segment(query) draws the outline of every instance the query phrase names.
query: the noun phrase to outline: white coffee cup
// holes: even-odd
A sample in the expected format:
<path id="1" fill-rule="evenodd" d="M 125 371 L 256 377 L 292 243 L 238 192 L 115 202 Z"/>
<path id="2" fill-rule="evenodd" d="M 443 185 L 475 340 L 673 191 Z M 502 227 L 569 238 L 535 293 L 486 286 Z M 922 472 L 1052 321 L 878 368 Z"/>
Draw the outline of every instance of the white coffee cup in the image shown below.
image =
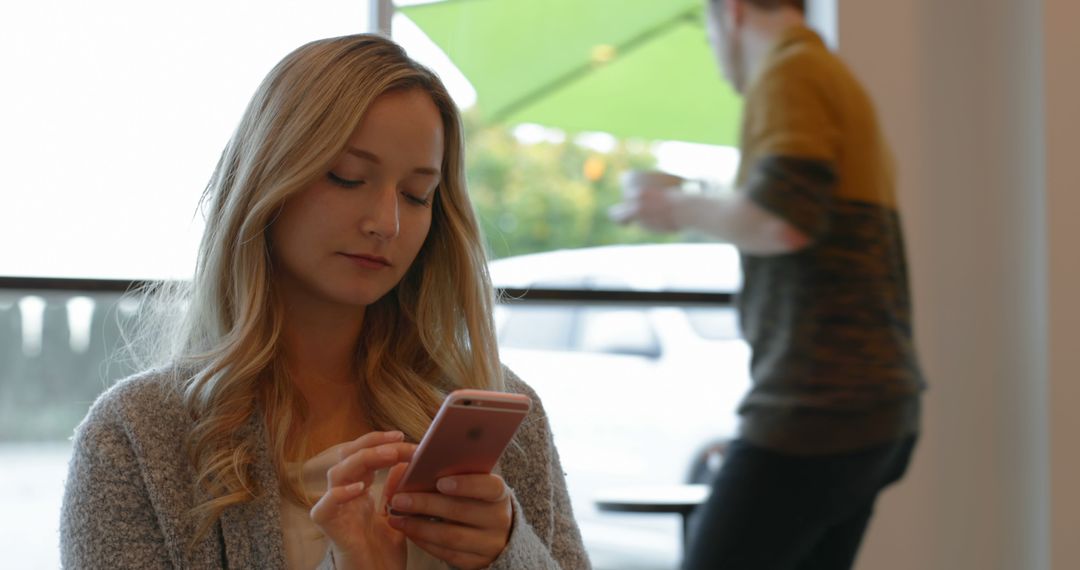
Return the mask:
<path id="1" fill-rule="evenodd" d="M 683 190 L 688 180 L 680 176 L 656 170 L 628 170 L 622 175 L 621 179 L 624 200 L 634 199 L 641 191 L 648 189 Z"/>

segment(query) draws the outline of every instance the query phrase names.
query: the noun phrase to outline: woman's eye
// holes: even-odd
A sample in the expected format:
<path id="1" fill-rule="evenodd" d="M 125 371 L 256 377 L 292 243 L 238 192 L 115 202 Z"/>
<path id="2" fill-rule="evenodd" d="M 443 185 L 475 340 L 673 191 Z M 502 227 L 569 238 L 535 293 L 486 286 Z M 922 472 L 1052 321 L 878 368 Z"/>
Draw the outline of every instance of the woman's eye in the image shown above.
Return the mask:
<path id="1" fill-rule="evenodd" d="M 402 195 L 410 202 L 414 204 L 426 207 L 430 205 L 430 199 L 421 197 L 411 194 L 407 192 L 402 192 Z"/>
<path id="2" fill-rule="evenodd" d="M 354 180 L 341 177 L 330 170 L 327 174 L 327 178 L 336 185 L 347 188 L 354 188 L 362 185 L 365 181 L 361 179 Z"/>

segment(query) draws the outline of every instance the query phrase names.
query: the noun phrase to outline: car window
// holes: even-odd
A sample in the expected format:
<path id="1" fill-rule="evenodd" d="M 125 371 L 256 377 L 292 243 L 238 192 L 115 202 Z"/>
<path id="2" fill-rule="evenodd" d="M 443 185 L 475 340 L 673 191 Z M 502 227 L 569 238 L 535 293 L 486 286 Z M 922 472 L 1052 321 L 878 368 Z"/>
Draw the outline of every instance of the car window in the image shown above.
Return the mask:
<path id="1" fill-rule="evenodd" d="M 575 308 L 567 306 L 524 306 L 506 307 L 499 326 L 499 342 L 503 347 L 545 350 L 572 350 L 572 342 Z"/>
<path id="2" fill-rule="evenodd" d="M 614 354 L 634 355 L 655 358 L 659 356 L 661 351 L 658 340 L 645 311 L 641 310 L 617 308 L 587 308 L 582 310 L 580 331 L 577 346 L 581 351 Z"/>
<path id="3" fill-rule="evenodd" d="M 740 333 L 737 314 L 733 308 L 727 307 L 692 307 L 685 310 L 688 319 L 692 327 L 699 336 L 709 340 L 731 340 L 741 338 Z"/>

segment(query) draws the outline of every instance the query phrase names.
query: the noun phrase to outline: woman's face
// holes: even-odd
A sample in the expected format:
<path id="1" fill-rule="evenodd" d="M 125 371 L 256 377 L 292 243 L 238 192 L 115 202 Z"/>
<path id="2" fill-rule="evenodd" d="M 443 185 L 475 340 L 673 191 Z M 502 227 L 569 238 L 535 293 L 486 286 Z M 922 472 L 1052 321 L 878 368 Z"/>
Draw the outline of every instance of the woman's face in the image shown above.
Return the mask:
<path id="1" fill-rule="evenodd" d="M 443 124 L 437 107 L 424 91 L 414 90 L 385 93 L 375 100 L 350 138 L 344 152 L 316 182 L 288 199 L 270 231 L 277 285 L 284 302 L 293 307 L 323 304 L 357 307 L 373 303 L 396 286 L 419 253 L 431 226 L 433 197 L 439 182 L 444 148 Z"/>

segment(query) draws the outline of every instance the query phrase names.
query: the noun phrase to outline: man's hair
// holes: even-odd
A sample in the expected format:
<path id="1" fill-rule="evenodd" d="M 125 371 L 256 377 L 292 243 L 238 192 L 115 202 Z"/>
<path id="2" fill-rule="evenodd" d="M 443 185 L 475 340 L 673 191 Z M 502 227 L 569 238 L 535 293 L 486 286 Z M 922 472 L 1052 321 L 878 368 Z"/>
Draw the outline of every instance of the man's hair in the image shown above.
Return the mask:
<path id="1" fill-rule="evenodd" d="M 805 14 L 805 8 L 806 0 L 741 0 L 747 3 L 762 9 L 769 10 L 779 9 L 786 6 L 794 8 Z M 722 0 L 710 0 L 713 4 L 717 4 Z"/>

